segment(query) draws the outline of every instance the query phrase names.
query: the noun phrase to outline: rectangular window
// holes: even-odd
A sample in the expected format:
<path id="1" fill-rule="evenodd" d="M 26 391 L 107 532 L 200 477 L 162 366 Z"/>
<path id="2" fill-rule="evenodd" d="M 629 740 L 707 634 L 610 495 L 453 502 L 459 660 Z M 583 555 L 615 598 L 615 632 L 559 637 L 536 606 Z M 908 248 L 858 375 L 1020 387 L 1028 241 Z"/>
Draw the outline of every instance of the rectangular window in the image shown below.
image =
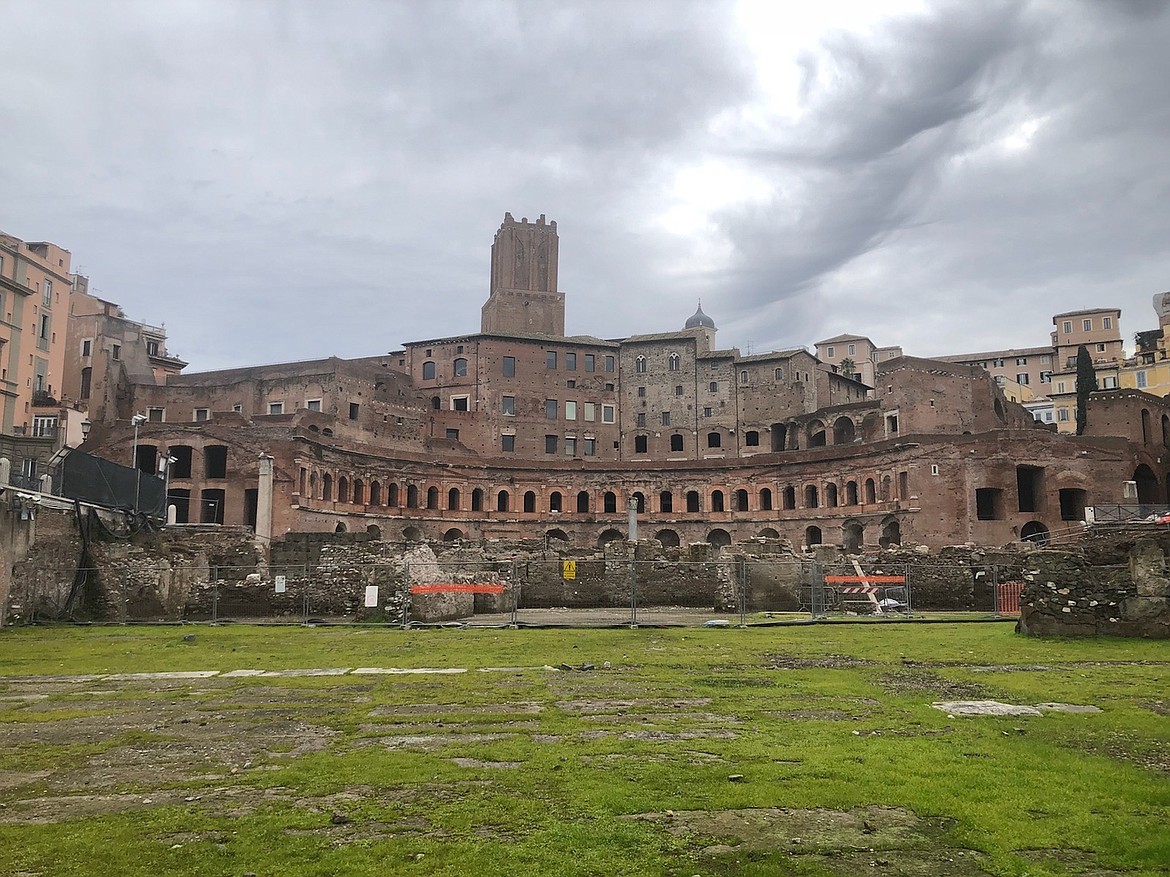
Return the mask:
<path id="1" fill-rule="evenodd" d="M 1091 319 L 1085 319 L 1082 321 L 1083 331 L 1087 332 L 1092 330 L 1092 323 Z"/>
<path id="2" fill-rule="evenodd" d="M 661 421 L 663 426 L 671 426 L 671 413 L 668 411 L 663 411 L 661 414 Z"/>
<path id="3" fill-rule="evenodd" d="M 1058 409 L 1058 421 L 1065 422 L 1069 421 L 1069 409 L 1061 407 L 1063 408 Z"/>
<path id="4" fill-rule="evenodd" d="M 34 416 L 33 421 L 33 437 L 55 437 L 58 422 L 57 416 Z"/>
<path id="5" fill-rule="evenodd" d="M 513 452 L 515 449 L 515 435 L 510 435 L 506 434 L 501 436 L 501 450 L 504 452 Z"/>
<path id="6" fill-rule="evenodd" d="M 92 346 L 92 339 L 87 339 L 82 342 L 81 356 L 87 357 L 91 356 Z"/>
<path id="7" fill-rule="evenodd" d="M 1147 381 L 1147 372 L 1143 370 L 1136 372 L 1136 386 L 1139 388 L 1145 388 L 1148 386 Z"/>
<path id="8" fill-rule="evenodd" d="M 605 358 L 605 371 L 611 373 L 615 371 L 615 357 L 611 355 L 607 355 Z"/>
<path id="9" fill-rule="evenodd" d="M 856 353 L 856 349 L 855 344 L 849 344 L 847 347 L 848 356 L 854 356 Z"/>
<path id="10" fill-rule="evenodd" d="M 831 346 L 826 348 L 826 359 L 833 359 L 835 356 L 835 348 Z"/>
<path id="11" fill-rule="evenodd" d="M 360 403 L 351 402 L 349 405 L 349 413 L 348 415 L 350 420 L 355 420 L 359 419 L 360 407 Z"/>
<path id="12" fill-rule="evenodd" d="M 516 358 L 512 356 L 504 356 L 502 363 L 502 374 L 506 377 L 513 377 L 516 373 Z"/>
<path id="13" fill-rule="evenodd" d="M 1027 357 L 1016 357 L 1016 366 L 1022 366 L 1027 365 Z"/>
<path id="14" fill-rule="evenodd" d="M 556 454 L 558 447 L 558 436 L 554 435 L 545 435 L 545 450 L 546 454 Z"/>
<path id="15" fill-rule="evenodd" d="M 558 408 L 558 400 L 546 400 L 545 405 L 545 409 L 546 419 L 553 420 L 557 420 Z"/>
<path id="16" fill-rule="evenodd" d="M 636 426 L 639 428 L 645 428 L 646 424 L 646 416 L 644 412 L 639 412 L 636 416 Z"/>
<path id="17" fill-rule="evenodd" d="M 1062 327 L 1064 334 L 1071 334 L 1072 330 L 1072 325 L 1071 321 L 1063 321 Z"/>
<path id="18" fill-rule="evenodd" d="M 566 380 L 566 385 L 568 389 L 576 389 L 576 381 L 572 379 Z"/>
<path id="19" fill-rule="evenodd" d="M 643 399 L 646 395 L 646 387 L 642 386 L 637 388 L 637 396 Z"/>
<path id="20" fill-rule="evenodd" d="M 155 340 L 148 340 L 146 343 L 147 352 L 149 356 L 159 356 L 159 343 Z"/>
<path id="21" fill-rule="evenodd" d="M 469 395 L 463 395 L 459 396 L 451 396 L 451 410 L 456 411 L 461 411 L 465 412 L 469 410 Z"/>
<path id="22" fill-rule="evenodd" d="M 46 341 L 49 339 L 51 327 L 51 315 L 47 314 L 40 314 L 39 333 L 39 338 Z"/>
<path id="23" fill-rule="evenodd" d="M 447 428 L 445 432 L 445 437 L 449 440 L 453 440 L 457 441 L 459 438 L 459 430 L 455 428 Z"/>
<path id="24" fill-rule="evenodd" d="M 675 390 L 675 396 L 682 396 L 684 393 L 684 389 L 683 385 L 676 385 Z"/>
<path id="25" fill-rule="evenodd" d="M 595 354 L 584 354 L 584 370 L 587 372 L 595 372 Z"/>
<path id="26" fill-rule="evenodd" d="M 557 351 L 547 351 L 546 356 L 546 367 L 549 369 L 556 369 L 557 365 Z"/>
<path id="27" fill-rule="evenodd" d="M 322 399 L 311 399 L 306 401 L 306 409 L 310 411 L 320 412 L 322 409 Z"/>
<path id="28" fill-rule="evenodd" d="M 718 392 L 718 382 L 709 382 L 709 392 L 714 394 Z"/>
<path id="29" fill-rule="evenodd" d="M 596 407 L 595 403 L 589 402 L 585 402 L 583 405 L 583 420 L 590 422 L 595 421 L 596 417 Z"/>
<path id="30" fill-rule="evenodd" d="M 195 408 L 193 414 L 193 420 L 196 422 L 201 422 L 209 420 L 209 408 Z"/>
<path id="31" fill-rule="evenodd" d="M 583 452 L 585 456 L 596 456 L 596 439 L 591 437 L 586 437 L 583 441 Z"/>
<path id="32" fill-rule="evenodd" d="M 1066 392 L 1066 381 L 1056 381 L 1057 391 L 1058 394 L 1062 394 Z"/>
<path id="33" fill-rule="evenodd" d="M 574 352 L 566 352 L 565 361 L 565 369 L 571 371 L 577 370 L 577 354 Z"/>
<path id="34" fill-rule="evenodd" d="M 1018 373 L 1016 376 L 1016 382 L 1022 385 L 1028 385 L 1030 378 L 1028 373 Z"/>
<path id="35" fill-rule="evenodd" d="M 117 344 L 113 344 L 111 348 L 111 359 L 115 361 L 119 361 L 121 357 L 121 346 Z"/>
<path id="36" fill-rule="evenodd" d="M 1051 383 L 1052 377 L 1051 371 L 1042 371 L 1040 374 L 1040 383 Z"/>
<path id="37" fill-rule="evenodd" d="M 704 407 L 703 412 L 703 417 L 708 418 L 713 416 L 713 409 L 710 407 Z"/>
<path id="38" fill-rule="evenodd" d="M 1106 351 L 1106 345 L 1103 343 L 1098 343 L 1096 346 L 1096 352 L 1102 353 Z"/>
<path id="39" fill-rule="evenodd" d="M 268 405 L 268 415 L 279 415 L 283 414 L 283 402 L 270 402 Z"/>
<path id="40" fill-rule="evenodd" d="M 602 422 L 607 423 L 615 423 L 615 406 L 611 405 L 602 405 Z"/>
<path id="41" fill-rule="evenodd" d="M 577 401 L 565 401 L 565 420 L 577 420 Z"/>
<path id="42" fill-rule="evenodd" d="M 1102 389 L 1116 389 L 1118 386 L 1118 378 L 1115 376 L 1107 376 L 1102 379 L 1101 383 Z"/>
<path id="43" fill-rule="evenodd" d="M 52 281 L 47 279 L 43 281 L 43 294 L 42 303 L 44 307 L 50 307 L 52 303 Z"/>
<path id="44" fill-rule="evenodd" d="M 165 409 L 160 407 L 147 408 L 147 414 L 149 422 L 165 422 Z"/>
<path id="45" fill-rule="evenodd" d="M 574 437 L 566 437 L 564 446 L 565 454 L 568 456 L 575 456 L 577 452 L 577 439 Z"/>
<path id="46" fill-rule="evenodd" d="M 502 415 L 513 416 L 515 415 L 515 396 L 502 396 Z"/>
<path id="47" fill-rule="evenodd" d="M 1113 321 L 1111 317 L 1103 317 L 1103 329 L 1109 330 L 1113 328 Z"/>

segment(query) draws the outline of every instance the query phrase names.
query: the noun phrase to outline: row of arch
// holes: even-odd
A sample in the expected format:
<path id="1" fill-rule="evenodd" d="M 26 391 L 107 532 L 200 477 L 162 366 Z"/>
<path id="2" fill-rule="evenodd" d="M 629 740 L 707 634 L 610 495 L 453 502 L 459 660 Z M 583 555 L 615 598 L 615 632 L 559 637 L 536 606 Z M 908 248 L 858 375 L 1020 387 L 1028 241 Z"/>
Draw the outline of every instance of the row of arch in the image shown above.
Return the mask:
<path id="1" fill-rule="evenodd" d="M 844 482 L 806 483 L 800 490 L 792 484 L 775 491 L 770 487 L 727 490 L 720 488 L 682 491 L 678 502 L 674 490 L 658 491 L 654 504 L 644 491 L 634 491 L 627 497 L 635 502 L 639 513 L 723 512 L 741 512 L 866 505 L 890 501 L 893 493 L 893 478 L 888 474 L 880 478 L 850 479 Z M 396 482 L 386 483 L 341 475 L 335 479 L 332 473 L 301 468 L 301 495 L 316 500 L 367 506 L 455 511 L 487 511 L 488 497 L 483 487 L 471 490 L 469 510 L 464 508 L 464 492 L 458 487 L 449 487 L 445 493 L 435 484 L 424 488 L 409 483 L 403 488 Z M 489 503 L 495 511 L 532 513 L 543 512 L 566 514 L 617 513 L 626 509 L 615 491 L 606 491 L 598 498 L 589 490 L 571 491 L 552 490 L 540 498 L 535 490 L 518 491 L 515 499 L 511 490 L 504 488 L 495 493 Z M 908 473 L 901 472 L 899 488 L 902 496 L 908 495 Z"/>

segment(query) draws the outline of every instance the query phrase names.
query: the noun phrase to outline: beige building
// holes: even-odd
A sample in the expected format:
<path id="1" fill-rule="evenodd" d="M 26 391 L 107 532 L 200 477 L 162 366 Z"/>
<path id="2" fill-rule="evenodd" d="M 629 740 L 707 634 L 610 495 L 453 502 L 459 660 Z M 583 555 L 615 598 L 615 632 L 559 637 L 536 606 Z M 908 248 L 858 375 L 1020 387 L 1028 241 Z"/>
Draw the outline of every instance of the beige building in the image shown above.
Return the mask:
<path id="1" fill-rule="evenodd" d="M 1115 308 L 1100 308 L 1067 312 L 1053 316 L 1054 330 L 1051 335 L 1055 361 L 1051 389 L 1048 394 L 1053 401 L 1057 428 L 1061 433 L 1073 433 L 1076 429 L 1076 358 L 1080 346 L 1084 345 L 1092 357 L 1097 374 L 1098 389 L 1116 389 L 1119 385 L 1119 368 L 1125 358 L 1120 328 L 1120 310 Z"/>
<path id="2" fill-rule="evenodd" d="M 817 358 L 838 373 L 855 375 L 857 380 L 869 387 L 874 387 L 876 365 L 880 363 L 895 359 L 903 355 L 902 347 L 898 346 L 878 347 L 867 337 L 858 335 L 842 334 L 816 343 L 815 348 Z"/>
<path id="3" fill-rule="evenodd" d="M 943 361 L 979 367 L 986 370 L 1004 387 L 1005 382 L 1029 388 L 1034 394 L 1047 394 L 1055 364 L 1055 352 L 1051 346 L 1040 347 L 1017 348 L 935 357 Z"/>

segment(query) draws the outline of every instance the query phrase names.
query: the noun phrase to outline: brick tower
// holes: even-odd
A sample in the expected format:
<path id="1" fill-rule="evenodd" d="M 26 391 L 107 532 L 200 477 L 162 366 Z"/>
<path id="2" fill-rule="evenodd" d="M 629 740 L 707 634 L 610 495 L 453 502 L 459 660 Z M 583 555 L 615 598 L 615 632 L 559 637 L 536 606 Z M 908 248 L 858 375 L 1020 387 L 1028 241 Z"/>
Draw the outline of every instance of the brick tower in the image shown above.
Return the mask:
<path id="1" fill-rule="evenodd" d="M 518 222 L 507 212 L 492 245 L 490 296 L 482 308 L 481 331 L 485 333 L 506 334 L 533 334 L 564 336 L 564 294 L 557 291 L 558 238 L 555 221 L 547 223 L 543 213 L 534 224 L 523 218 Z"/>

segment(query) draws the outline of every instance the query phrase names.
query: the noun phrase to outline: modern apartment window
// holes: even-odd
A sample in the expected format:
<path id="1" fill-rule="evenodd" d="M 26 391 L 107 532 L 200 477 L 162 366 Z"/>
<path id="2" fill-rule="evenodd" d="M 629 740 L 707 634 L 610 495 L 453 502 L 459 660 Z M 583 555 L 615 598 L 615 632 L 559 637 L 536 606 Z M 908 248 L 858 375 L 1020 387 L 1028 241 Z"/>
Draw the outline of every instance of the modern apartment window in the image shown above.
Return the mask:
<path id="1" fill-rule="evenodd" d="M 646 416 L 644 412 L 639 412 L 636 416 L 636 426 L 639 428 L 645 428 L 646 424 Z"/>
<path id="2" fill-rule="evenodd" d="M 592 456 L 596 455 L 596 439 L 591 437 L 586 437 L 583 441 L 583 452 L 585 456 Z"/>
<path id="3" fill-rule="evenodd" d="M 283 414 L 283 402 L 270 402 L 268 405 L 268 415 L 279 415 Z"/>
<path id="4" fill-rule="evenodd" d="M 469 395 L 451 396 L 451 410 L 464 412 L 469 411 Z"/>
<path id="5" fill-rule="evenodd" d="M 545 450 L 546 454 L 556 454 L 558 446 L 558 436 L 554 435 L 545 435 Z"/>
<path id="6" fill-rule="evenodd" d="M 422 376 L 423 380 L 433 380 L 436 376 L 436 363 L 433 361 L 424 361 L 422 368 Z"/>
<path id="7" fill-rule="evenodd" d="M 516 358 L 512 356 L 504 356 L 502 362 L 502 374 L 506 377 L 513 377 L 516 373 Z"/>
<path id="8" fill-rule="evenodd" d="M 1016 383 L 1023 385 L 1028 385 L 1030 378 L 1028 373 L 1018 373 L 1016 376 Z"/>
<path id="9" fill-rule="evenodd" d="M 146 349 L 149 356 L 159 356 L 159 341 L 151 339 L 146 341 Z"/>
<path id="10" fill-rule="evenodd" d="M 855 356 L 856 352 L 855 344 L 849 344 L 847 347 L 847 352 L 848 356 Z"/>
<path id="11" fill-rule="evenodd" d="M 1104 317 L 1102 322 L 1103 324 L 1103 329 L 1108 330 L 1113 328 L 1113 321 L 1111 317 Z"/>
<path id="12" fill-rule="evenodd" d="M 193 420 L 196 422 L 201 422 L 209 420 L 209 408 L 195 408 L 193 414 Z"/>
<path id="13" fill-rule="evenodd" d="M 515 416 L 515 396 L 502 396 L 502 414 L 508 416 Z"/>
<path id="14" fill-rule="evenodd" d="M 1027 357 L 1016 357 L 1016 366 L 1023 366 L 1027 365 Z"/>
<path id="15" fill-rule="evenodd" d="M 467 375 L 468 360 L 464 358 L 456 358 L 453 363 L 453 376 L 458 377 L 463 377 Z"/>
<path id="16" fill-rule="evenodd" d="M 32 435 L 35 437 L 54 437 L 57 429 L 58 419 L 56 416 L 34 416 L 33 421 L 33 430 Z"/>
<path id="17" fill-rule="evenodd" d="M 709 392 L 713 394 L 718 392 L 718 382 L 709 382 Z"/>
<path id="18" fill-rule="evenodd" d="M 566 352 L 565 359 L 565 369 L 569 371 L 575 371 L 577 367 L 577 354 L 574 352 Z"/>
<path id="19" fill-rule="evenodd" d="M 514 452 L 515 448 L 515 435 L 506 434 L 501 436 L 501 448 L 502 452 Z"/>
<path id="20" fill-rule="evenodd" d="M 1115 376 L 1107 376 L 1103 378 L 1101 383 L 1102 389 L 1116 389 L 1118 386 L 1118 378 Z"/>
<path id="21" fill-rule="evenodd" d="M 663 426 L 671 426 L 671 411 L 663 411 L 661 414 L 661 421 Z"/>
<path id="22" fill-rule="evenodd" d="M 39 338 L 46 341 L 49 340 L 51 328 L 51 315 L 47 314 L 40 314 L 39 333 Z"/>
<path id="23" fill-rule="evenodd" d="M 565 420 L 575 421 L 577 418 L 577 401 L 565 401 Z"/>
<path id="24" fill-rule="evenodd" d="M 557 369 L 557 351 L 546 351 L 546 369 Z"/>
<path id="25" fill-rule="evenodd" d="M 147 409 L 148 422 L 165 422 L 165 408 L 157 407 Z"/>
<path id="26" fill-rule="evenodd" d="M 43 294 L 42 303 L 44 307 L 50 307 L 52 303 L 52 281 L 47 279 L 43 281 Z"/>
<path id="27" fill-rule="evenodd" d="M 596 419 L 596 407 L 595 403 L 589 402 L 585 402 L 583 405 L 583 419 L 586 421 L 591 422 Z"/>
<path id="28" fill-rule="evenodd" d="M 566 456 L 575 456 L 577 452 L 577 439 L 574 437 L 565 437 L 564 448 Z"/>
<path id="29" fill-rule="evenodd" d="M 833 359 L 835 356 L 835 348 L 831 346 L 826 348 L 826 359 Z"/>
<path id="30" fill-rule="evenodd" d="M 1052 377 L 1052 371 L 1042 371 L 1040 374 L 1040 383 L 1051 383 Z"/>
<path id="31" fill-rule="evenodd" d="M 647 373 L 647 362 L 645 356 L 638 356 L 635 361 L 635 372 L 640 373 Z"/>
<path id="32" fill-rule="evenodd" d="M 713 409 L 710 407 L 704 407 L 703 412 L 703 417 L 708 418 L 713 416 Z"/>
<path id="33" fill-rule="evenodd" d="M 1139 388 L 1145 388 L 1148 386 L 1147 379 L 1147 372 L 1143 370 L 1136 372 L 1136 386 Z"/>
<path id="34" fill-rule="evenodd" d="M 607 355 L 605 358 L 605 371 L 611 373 L 615 371 L 615 357 L 611 355 Z"/>
<path id="35" fill-rule="evenodd" d="M 1069 409 L 1061 407 L 1063 408 L 1058 409 L 1057 415 L 1057 419 L 1060 421 L 1065 422 L 1069 421 Z"/>
<path id="36" fill-rule="evenodd" d="M 615 406 L 611 405 L 602 405 L 602 422 L 607 423 L 615 423 Z"/>
<path id="37" fill-rule="evenodd" d="M 311 399 L 306 401 L 306 409 L 310 411 L 320 412 L 322 409 L 322 399 Z"/>
<path id="38" fill-rule="evenodd" d="M 1092 323 L 1091 319 L 1085 319 L 1082 321 L 1083 331 L 1087 332 L 1092 330 Z"/>
<path id="39" fill-rule="evenodd" d="M 584 360 L 584 370 L 587 372 L 595 372 L 595 354 L 585 354 L 583 358 Z"/>
<path id="40" fill-rule="evenodd" d="M 92 339 L 86 339 L 82 341 L 81 356 L 83 357 L 87 357 L 91 356 L 92 346 Z"/>
<path id="41" fill-rule="evenodd" d="M 1096 346 L 1096 351 L 1103 354 L 1106 350 L 1106 344 L 1102 343 L 1098 343 Z"/>
<path id="42" fill-rule="evenodd" d="M 1062 327 L 1064 334 L 1071 334 L 1072 330 L 1072 325 L 1071 321 L 1063 321 Z"/>
<path id="43" fill-rule="evenodd" d="M 1057 391 L 1058 394 L 1062 394 L 1066 392 L 1066 381 L 1056 381 Z"/>
<path id="44" fill-rule="evenodd" d="M 669 368 L 670 371 L 679 371 L 681 366 L 681 359 L 678 353 L 671 353 L 668 358 Z"/>

